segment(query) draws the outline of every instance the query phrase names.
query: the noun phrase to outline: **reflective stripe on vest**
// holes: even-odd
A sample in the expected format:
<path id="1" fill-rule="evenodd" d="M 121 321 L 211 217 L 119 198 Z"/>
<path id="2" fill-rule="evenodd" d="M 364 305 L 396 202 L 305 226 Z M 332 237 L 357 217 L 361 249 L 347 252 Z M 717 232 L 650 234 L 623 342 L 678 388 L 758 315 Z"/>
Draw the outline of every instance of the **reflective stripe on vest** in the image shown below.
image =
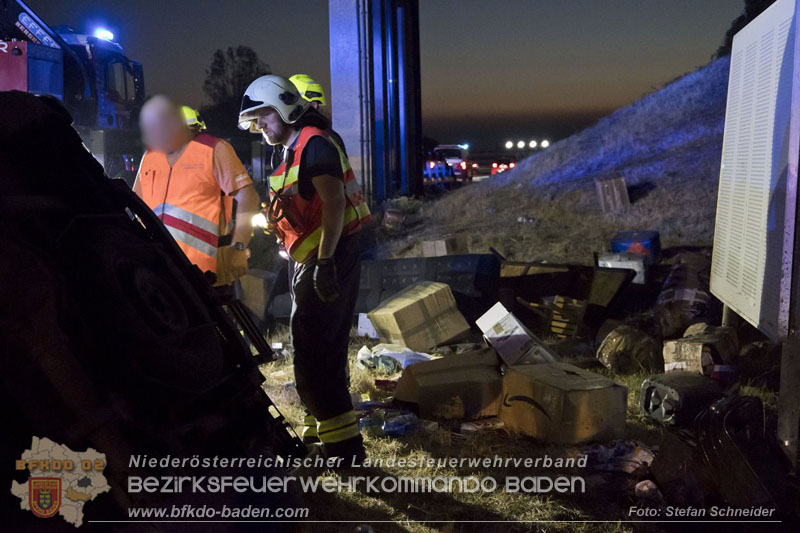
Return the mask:
<path id="1" fill-rule="evenodd" d="M 310 139 L 316 136 L 321 136 L 329 140 L 337 150 L 342 168 L 344 189 L 348 204 L 345 210 L 344 216 L 342 236 L 350 235 L 359 231 L 364 223 L 370 219 L 371 215 L 362 190 L 342 149 L 334 141 L 330 140 L 326 132 L 314 127 L 304 127 L 291 151 L 269 179 L 271 198 L 278 194 L 286 202 L 287 216 L 278 222 L 279 233 L 284 236 L 286 249 L 292 258 L 299 263 L 304 263 L 315 255 L 321 239 L 321 221 L 322 203 L 316 192 L 310 201 L 302 198 L 299 193 L 299 171 L 303 150 Z M 287 172 L 286 165 L 291 154 L 292 163 Z"/>
<path id="2" fill-rule="evenodd" d="M 197 249 L 212 257 L 217 257 L 217 249 L 219 244 L 218 225 L 190 212 L 173 205 L 164 203 L 156 206 L 153 210 L 177 241 Z"/>

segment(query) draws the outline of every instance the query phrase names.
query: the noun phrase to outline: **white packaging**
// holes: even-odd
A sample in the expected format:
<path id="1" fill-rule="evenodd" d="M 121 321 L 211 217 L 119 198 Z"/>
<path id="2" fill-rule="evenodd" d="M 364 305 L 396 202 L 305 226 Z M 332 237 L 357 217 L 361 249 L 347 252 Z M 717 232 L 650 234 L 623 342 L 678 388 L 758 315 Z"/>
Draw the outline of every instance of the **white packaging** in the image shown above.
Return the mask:
<path id="1" fill-rule="evenodd" d="M 637 273 L 632 282 L 635 284 L 645 284 L 646 280 L 646 256 L 642 254 L 626 253 L 617 253 L 615 254 L 605 254 L 598 257 L 598 266 L 608 268 L 623 268 L 633 270 Z"/>
<path id="2" fill-rule="evenodd" d="M 559 359 L 510 312 L 504 306 L 498 302 L 483 315 L 477 319 L 476 323 L 483 333 L 487 341 L 496 351 L 506 364 L 511 365 L 519 362 L 524 358 L 526 362 L 540 363 L 545 362 L 554 362 Z"/>

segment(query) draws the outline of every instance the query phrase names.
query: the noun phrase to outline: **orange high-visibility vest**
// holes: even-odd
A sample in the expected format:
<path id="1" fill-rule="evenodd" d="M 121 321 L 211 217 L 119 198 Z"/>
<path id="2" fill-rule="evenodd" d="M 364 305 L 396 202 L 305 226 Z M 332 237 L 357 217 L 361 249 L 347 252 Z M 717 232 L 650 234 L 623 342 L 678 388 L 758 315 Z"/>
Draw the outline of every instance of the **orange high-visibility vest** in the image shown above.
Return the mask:
<path id="1" fill-rule="evenodd" d="M 321 240 L 322 202 L 319 195 L 315 193 L 310 201 L 303 199 L 299 192 L 298 174 L 303 151 L 309 140 L 317 135 L 323 137 L 333 144 L 339 154 L 347 203 L 344 218 L 342 236 L 354 234 L 370 219 L 371 215 L 362 190 L 343 150 L 323 130 L 306 125 L 300 132 L 297 140 L 282 162 L 270 177 L 270 198 L 274 207 L 274 215 L 278 220 L 276 233 L 283 237 L 285 247 L 290 256 L 299 263 L 303 263 L 315 257 Z"/>
<path id="2" fill-rule="evenodd" d="M 214 148 L 219 139 L 206 134 L 200 134 L 191 141 L 171 168 L 164 153 L 148 151 L 142 161 L 139 174 L 139 187 L 142 199 L 158 216 L 191 262 L 204 271 L 217 272 L 217 259 L 220 236 L 229 232 L 233 201 L 231 197 L 225 196 L 214 176 Z"/>

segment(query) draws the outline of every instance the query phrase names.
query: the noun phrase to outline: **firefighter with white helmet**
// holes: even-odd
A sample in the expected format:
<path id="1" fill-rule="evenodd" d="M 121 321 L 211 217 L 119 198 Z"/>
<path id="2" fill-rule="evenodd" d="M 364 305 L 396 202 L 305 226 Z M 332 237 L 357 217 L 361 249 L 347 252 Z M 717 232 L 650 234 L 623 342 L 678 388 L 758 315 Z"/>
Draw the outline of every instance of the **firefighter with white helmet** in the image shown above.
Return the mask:
<path id="1" fill-rule="evenodd" d="M 244 93 L 239 119 L 240 128 L 261 133 L 269 145 L 285 147 L 284 157 L 269 179 L 270 197 L 267 220 L 295 264 L 292 283 L 293 305 L 290 327 L 292 336 L 296 388 L 307 412 L 303 433 L 304 442 L 321 441 L 328 456 L 346 457 L 358 463 L 366 456 L 348 388 L 347 361 L 350 328 L 358 291 L 360 272 L 360 231 L 370 218 L 370 212 L 343 148 L 330 139 L 330 121 L 305 99 L 290 80 L 274 75 L 265 75 L 253 81 Z"/>

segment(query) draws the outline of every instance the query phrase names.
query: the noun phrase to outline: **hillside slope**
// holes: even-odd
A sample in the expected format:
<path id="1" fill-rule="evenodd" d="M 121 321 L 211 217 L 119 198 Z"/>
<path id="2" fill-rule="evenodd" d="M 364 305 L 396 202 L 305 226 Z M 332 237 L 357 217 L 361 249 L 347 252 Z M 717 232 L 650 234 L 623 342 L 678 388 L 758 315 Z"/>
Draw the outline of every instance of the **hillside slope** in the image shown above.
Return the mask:
<path id="1" fill-rule="evenodd" d="M 712 239 L 729 65 L 729 58 L 722 58 L 681 78 L 602 119 L 596 124 L 520 162 L 514 170 L 452 192 L 438 200 L 424 203 L 418 210 L 418 223 L 389 245 L 392 254 L 403 256 L 416 255 L 419 239 L 455 233 L 469 235 L 471 252 L 486 252 L 491 245 L 507 257 L 521 260 L 546 260 L 552 262 L 591 262 L 593 252 L 605 250 L 609 240 L 619 229 L 655 229 L 660 231 L 663 245 L 709 245 Z M 605 215 L 599 210 L 593 179 L 625 176 L 633 204 L 623 213 Z"/>

